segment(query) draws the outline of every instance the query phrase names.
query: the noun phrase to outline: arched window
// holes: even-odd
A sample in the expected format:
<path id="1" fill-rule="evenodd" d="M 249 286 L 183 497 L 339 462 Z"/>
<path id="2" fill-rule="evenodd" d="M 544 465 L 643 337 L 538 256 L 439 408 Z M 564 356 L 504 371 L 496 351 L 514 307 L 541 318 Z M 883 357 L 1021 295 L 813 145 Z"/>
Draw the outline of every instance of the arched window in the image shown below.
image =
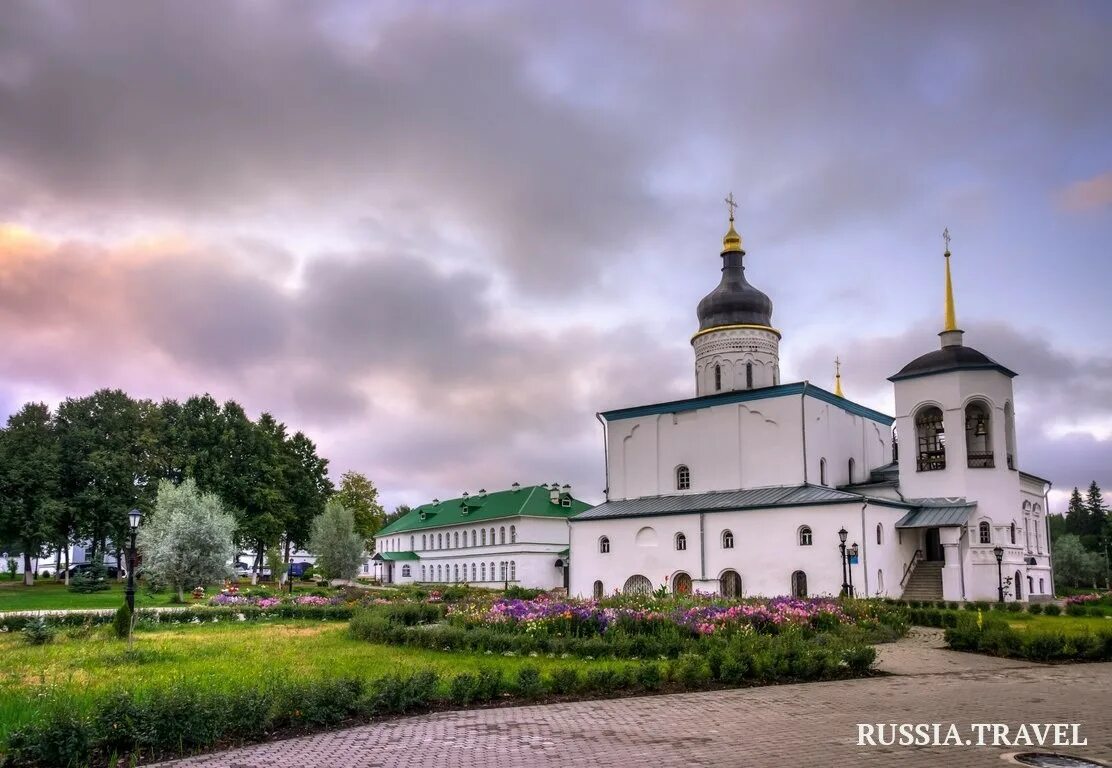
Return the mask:
<path id="1" fill-rule="evenodd" d="M 593 585 L 592 592 L 593 598 L 597 600 L 602 599 L 604 592 L 603 582 L 600 580 L 596 580 Z"/>
<path id="2" fill-rule="evenodd" d="M 442 549 L 443 547 L 443 539 L 442 534 L 437 533 L 437 549 Z"/>
<path id="3" fill-rule="evenodd" d="M 499 564 L 499 580 L 503 581 L 507 581 L 507 562 L 502 560 Z"/>
<path id="4" fill-rule="evenodd" d="M 490 581 L 496 581 L 495 568 L 495 564 L 493 561 L 489 563 Z"/>
<path id="5" fill-rule="evenodd" d="M 491 527 L 489 530 L 489 540 L 491 545 L 493 546 L 496 540 L 495 537 L 495 528 Z"/>
<path id="6" fill-rule="evenodd" d="M 1022 587 L 1022 574 L 1017 570 L 1014 575 L 1015 595 L 1016 600 L 1020 602 L 1023 598 Z"/>
<path id="7" fill-rule="evenodd" d="M 477 580 L 476 575 L 476 564 L 472 562 L 471 567 L 471 581 L 475 581 Z"/>
<path id="8" fill-rule="evenodd" d="M 717 363 L 714 368 L 714 387 L 716 391 L 720 391 L 722 388 L 722 377 L 721 366 Z"/>
<path id="9" fill-rule="evenodd" d="M 455 564 L 453 567 L 453 580 L 458 583 L 459 579 L 459 565 Z"/>
<path id="10" fill-rule="evenodd" d="M 812 529 L 808 526 L 804 525 L 799 528 L 798 533 L 798 541 L 800 546 L 811 546 L 813 543 L 813 536 Z"/>
<path id="11" fill-rule="evenodd" d="M 673 576 L 672 583 L 673 593 L 677 595 L 689 595 L 692 591 L 692 580 L 690 575 L 684 572 L 678 572 Z"/>
<path id="12" fill-rule="evenodd" d="M 1028 597 L 1034 592 L 1034 578 L 1028 574 L 1027 579 L 1027 583 Z"/>
<path id="13" fill-rule="evenodd" d="M 848 482 L 852 485 L 855 481 L 855 461 L 852 457 L 848 461 Z"/>
<path id="14" fill-rule="evenodd" d="M 735 570 L 726 570 L 721 575 L 719 588 L 721 596 L 728 598 L 739 598 L 743 596 L 742 585 L 742 581 L 740 576 Z"/>
<path id="15" fill-rule="evenodd" d="M 511 543 L 516 543 L 517 539 L 516 534 L 516 526 L 512 525 L 510 527 L 510 539 Z"/>
<path id="16" fill-rule="evenodd" d="M 1006 452 L 1007 468 L 1014 471 L 1016 467 L 1015 451 L 1016 452 L 1015 438 L 1014 409 L 1011 402 L 1007 401 L 1004 406 L 1005 428 Z"/>
<path id="17" fill-rule="evenodd" d="M 410 551 L 416 550 L 415 549 L 415 535 L 410 535 Z"/>
<path id="18" fill-rule="evenodd" d="M 965 411 L 965 425 L 967 464 L 969 468 L 994 468 L 994 457 L 991 440 L 991 412 L 988 404 L 981 401 L 974 401 L 967 405 Z"/>
<path id="19" fill-rule="evenodd" d="M 510 561 L 510 581 L 516 581 L 516 561 Z"/>
<path id="20" fill-rule="evenodd" d="M 819 468 L 820 472 L 820 484 L 826 487 L 827 483 L 826 462 L 826 458 L 820 458 Z"/>
<path id="21" fill-rule="evenodd" d="M 752 389 L 754 384 L 753 373 L 753 366 L 751 362 L 746 362 L 746 389 Z"/>
<path id="22" fill-rule="evenodd" d="M 884 578 L 882 570 L 878 570 L 877 575 L 878 594 L 884 594 Z"/>
<path id="23" fill-rule="evenodd" d="M 436 581 L 438 582 L 442 580 L 442 567 L 438 564 L 436 567 Z"/>
<path id="24" fill-rule="evenodd" d="M 506 531 L 505 526 L 501 526 L 499 530 L 499 543 L 503 545 L 506 543 Z"/>
<path id="25" fill-rule="evenodd" d="M 1014 521 L 1010 525 L 1009 533 L 1010 537 L 1010 543 L 1014 545 L 1016 542 L 1016 525 Z"/>
<path id="26" fill-rule="evenodd" d="M 478 544 L 478 539 L 476 530 L 472 528 L 471 535 L 471 543 L 472 547 L 477 546 Z"/>
<path id="27" fill-rule="evenodd" d="M 411 567 L 407 564 L 402 566 L 401 573 L 402 577 L 407 577 L 407 578 L 411 576 Z"/>
<path id="28" fill-rule="evenodd" d="M 992 543 L 991 536 L 991 527 L 988 521 L 981 521 L 978 526 L 979 532 L 979 540 L 980 544 L 988 544 Z"/>
<path id="29" fill-rule="evenodd" d="M 486 566 L 485 562 L 480 564 L 481 581 L 487 581 L 486 572 Z"/>
<path id="30" fill-rule="evenodd" d="M 454 547 L 459 549 L 460 545 L 460 535 L 458 531 L 454 533 Z M 466 540 L 463 545 L 466 546 Z"/>
<path id="31" fill-rule="evenodd" d="M 734 549 L 734 536 L 730 530 L 723 530 L 721 540 L 723 549 Z"/>
<path id="32" fill-rule="evenodd" d="M 628 578 L 623 586 L 623 593 L 629 595 L 647 595 L 652 593 L 652 585 L 648 578 L 640 574 L 636 574 Z"/>
<path id="33" fill-rule="evenodd" d="M 876 539 L 877 545 L 882 545 L 882 524 L 878 523 L 876 527 Z"/>
<path id="34" fill-rule="evenodd" d="M 687 465 L 679 465 L 676 470 L 676 486 L 677 490 L 689 490 L 691 486 L 691 476 L 689 468 Z"/>
<path id="35" fill-rule="evenodd" d="M 681 533 L 676 533 L 674 539 L 675 549 L 678 551 L 682 551 L 686 550 L 687 546 L 687 542 L 685 534 Z"/>
<path id="36" fill-rule="evenodd" d="M 481 543 L 484 547 L 486 544 L 486 530 L 485 528 L 481 530 Z"/>
<path id="37" fill-rule="evenodd" d="M 599 540 L 598 546 L 599 552 L 605 554 L 610 552 L 610 542 L 607 536 L 602 536 Z"/>
<path id="38" fill-rule="evenodd" d="M 929 471 L 945 469 L 946 464 L 945 445 L 945 435 L 942 412 L 938 407 L 928 406 L 921 409 L 916 416 L 915 420 L 917 436 L 917 471 Z"/>
<path id="39" fill-rule="evenodd" d="M 808 595 L 807 580 L 806 574 L 802 571 L 794 571 L 791 577 L 791 591 L 793 597 L 800 598 L 806 598 Z"/>
<path id="40" fill-rule="evenodd" d="M 421 568 L 421 580 L 423 581 L 427 581 L 426 565 L 422 565 Z"/>
<path id="41" fill-rule="evenodd" d="M 1045 593 L 1045 585 L 1044 578 L 1039 578 L 1039 593 L 1041 594 Z"/>
<path id="42" fill-rule="evenodd" d="M 423 550 L 427 549 L 427 545 L 426 536 L 424 533 L 422 536 L 421 542 L 421 546 L 422 550 Z"/>

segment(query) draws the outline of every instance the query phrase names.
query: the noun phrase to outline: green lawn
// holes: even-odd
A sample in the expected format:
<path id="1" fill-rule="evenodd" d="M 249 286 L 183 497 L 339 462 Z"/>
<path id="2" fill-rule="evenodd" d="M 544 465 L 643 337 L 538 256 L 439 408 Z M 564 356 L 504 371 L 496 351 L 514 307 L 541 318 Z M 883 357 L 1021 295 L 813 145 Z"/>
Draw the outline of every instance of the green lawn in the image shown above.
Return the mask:
<path id="1" fill-rule="evenodd" d="M 1018 630 L 1060 631 L 1066 633 L 1098 630 L 1112 628 L 1112 617 L 1066 616 L 1068 615 L 1048 616 L 1040 614 L 1012 613 L 1003 614 L 1010 626 Z M 1000 615 L 993 611 L 993 616 Z"/>
<path id="2" fill-rule="evenodd" d="M 446 690 L 446 679 L 458 673 L 492 665 L 503 668 L 507 677 L 526 664 L 534 664 L 546 673 L 559 666 L 619 665 L 623 662 L 517 657 L 459 652 L 442 652 L 368 643 L 348 637 L 348 622 L 275 621 L 186 625 L 136 631 L 134 653 L 128 655 L 125 642 L 113 638 L 108 627 L 101 627 L 82 640 L 60 632 L 54 642 L 43 646 L 28 646 L 16 632 L 0 635 L 0 744 L 10 728 L 28 719 L 28 701 L 47 688 L 71 694 L 77 706 L 106 691 L 168 686 L 181 679 L 224 688 L 259 685 L 280 675 L 315 677 L 331 675 L 356 675 L 371 679 L 407 670 L 432 669 L 440 672 Z"/>
<path id="3" fill-rule="evenodd" d="M 0 581 L 0 612 L 11 611 L 115 608 L 123 604 L 126 582 L 111 581 L 110 590 L 88 594 L 70 592 L 64 584 L 50 580 L 39 580 L 33 587 L 24 587 L 21 582 Z M 170 606 L 173 594 L 168 591 L 154 596 L 145 594 L 141 587 L 137 587 L 136 605 L 140 607 Z M 217 594 L 220 586 L 208 587 L 208 595 Z M 296 592 L 308 592 L 311 585 L 306 584 L 304 589 L 295 588 Z M 187 602 L 195 602 L 187 595 Z"/>

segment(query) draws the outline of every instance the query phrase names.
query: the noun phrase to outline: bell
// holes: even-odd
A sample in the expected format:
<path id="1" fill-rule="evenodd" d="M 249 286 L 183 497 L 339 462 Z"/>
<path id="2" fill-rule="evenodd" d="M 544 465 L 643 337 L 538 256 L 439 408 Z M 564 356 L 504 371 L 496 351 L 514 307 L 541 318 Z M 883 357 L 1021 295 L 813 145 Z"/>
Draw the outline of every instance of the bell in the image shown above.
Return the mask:
<path id="1" fill-rule="evenodd" d="M 983 416 L 979 416 L 977 420 L 976 427 L 974 433 L 977 436 L 984 436 L 987 434 L 987 430 L 985 418 Z"/>

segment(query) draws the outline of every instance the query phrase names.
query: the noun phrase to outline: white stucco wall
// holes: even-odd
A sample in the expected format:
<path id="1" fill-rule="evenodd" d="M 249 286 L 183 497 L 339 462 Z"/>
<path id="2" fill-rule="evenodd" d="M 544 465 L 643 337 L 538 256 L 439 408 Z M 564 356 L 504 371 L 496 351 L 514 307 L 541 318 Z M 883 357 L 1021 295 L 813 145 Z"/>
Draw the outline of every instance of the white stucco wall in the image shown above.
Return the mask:
<path id="1" fill-rule="evenodd" d="M 573 522 L 571 526 L 571 561 L 570 593 L 590 597 L 595 580 L 601 580 L 606 594 L 621 588 L 634 573 L 645 576 L 657 587 L 680 570 L 691 576 L 696 590 L 717 591 L 719 576 L 729 568 L 741 575 L 744 595 L 772 596 L 790 594 L 792 572 L 805 571 L 810 595 L 839 594 L 842 583 L 838 530 L 844 526 L 849 533 L 849 543 L 859 543 L 860 563 L 852 568 L 857 593 L 898 595 L 900 562 L 910 559 L 914 546 L 898 545 L 893 526 L 906 510 L 869 505 L 862 512 L 862 504 L 846 504 L 658 516 Z M 812 528 L 812 546 L 801 546 L 797 536 L 802 525 Z M 722 548 L 722 531 L 731 530 L 735 541 L 733 549 Z M 688 538 L 686 551 L 675 550 L 675 534 L 681 532 Z M 599 553 L 599 539 L 604 535 L 610 540 L 610 553 Z M 882 544 L 875 544 L 875 524 L 883 524 Z M 876 570 L 884 571 L 884 590 L 877 585 Z M 700 516 L 703 528 L 702 547 L 700 537 Z"/>
<path id="2" fill-rule="evenodd" d="M 452 583 L 458 580 L 492 588 L 501 588 L 508 582 L 524 587 L 549 589 L 563 586 L 563 572 L 555 564 L 560 552 L 568 547 L 569 536 L 567 520 L 561 517 L 516 517 L 479 521 L 469 524 L 441 526 L 375 538 L 378 551 L 415 551 L 421 559 L 410 562 L 412 568 L 409 580 L 400 576 L 401 567 L 396 563 L 393 571 L 396 583 L 411 581 Z M 511 579 L 509 565 L 504 579 L 500 568 L 502 562 L 513 563 L 516 579 Z M 472 534 L 481 544 L 471 546 Z M 473 582 L 471 575 L 473 565 L 476 576 Z M 510 540 L 516 532 L 516 542 Z M 487 536 L 484 542 L 481 532 Z"/>

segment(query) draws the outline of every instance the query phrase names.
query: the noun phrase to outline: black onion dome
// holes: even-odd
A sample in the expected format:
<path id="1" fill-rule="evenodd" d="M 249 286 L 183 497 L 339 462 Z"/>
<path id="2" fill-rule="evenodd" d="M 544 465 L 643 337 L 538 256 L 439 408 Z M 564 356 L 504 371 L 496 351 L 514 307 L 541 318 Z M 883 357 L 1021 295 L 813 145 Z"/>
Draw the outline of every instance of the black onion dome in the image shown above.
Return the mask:
<path id="1" fill-rule="evenodd" d="M 1018 375 L 977 350 L 960 344 L 956 344 L 932 351 L 917 358 L 903 367 L 899 372 L 888 378 L 891 382 L 920 376 L 943 373 L 959 370 L 996 370 L 1011 378 Z"/>
<path id="2" fill-rule="evenodd" d="M 722 252 L 723 263 L 721 283 L 699 302 L 697 313 L 700 331 L 728 325 L 754 325 L 771 327 L 772 303 L 768 296 L 750 284 L 745 278 L 743 261 L 744 251 L 737 249 Z"/>

